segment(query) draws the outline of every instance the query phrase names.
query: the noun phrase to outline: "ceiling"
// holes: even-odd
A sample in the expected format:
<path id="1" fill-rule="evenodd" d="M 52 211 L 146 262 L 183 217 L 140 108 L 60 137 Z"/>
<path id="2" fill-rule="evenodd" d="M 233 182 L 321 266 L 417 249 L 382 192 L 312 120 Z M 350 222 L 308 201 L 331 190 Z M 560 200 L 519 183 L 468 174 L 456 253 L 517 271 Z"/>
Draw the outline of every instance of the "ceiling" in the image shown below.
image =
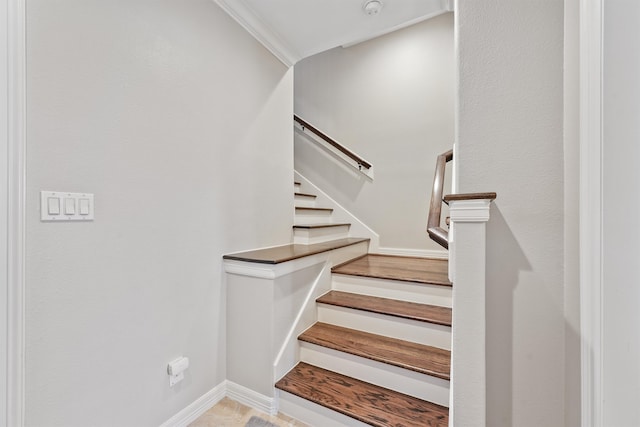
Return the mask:
<path id="1" fill-rule="evenodd" d="M 376 15 L 367 15 L 362 8 L 367 0 L 213 0 L 285 64 L 291 66 L 301 59 L 335 47 L 355 44 L 376 37 L 453 10 L 453 0 L 380 0 L 383 4 L 382 10 Z"/>

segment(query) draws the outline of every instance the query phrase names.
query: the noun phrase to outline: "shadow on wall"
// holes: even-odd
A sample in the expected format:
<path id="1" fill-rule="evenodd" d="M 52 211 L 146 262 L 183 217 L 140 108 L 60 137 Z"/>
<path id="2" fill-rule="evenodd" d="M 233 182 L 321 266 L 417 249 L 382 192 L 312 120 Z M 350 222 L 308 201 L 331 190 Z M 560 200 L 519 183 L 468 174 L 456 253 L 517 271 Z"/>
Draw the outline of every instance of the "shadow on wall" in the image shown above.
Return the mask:
<path id="1" fill-rule="evenodd" d="M 294 149 L 296 162 L 295 167 L 297 171 L 331 195 L 340 203 L 347 201 L 355 201 L 362 190 L 366 182 L 371 181 L 367 177 L 336 158 L 325 150 L 319 147 L 307 137 L 297 132 L 295 134 L 295 145 Z"/>
<path id="2" fill-rule="evenodd" d="M 487 425 L 497 427 L 513 426 L 513 348 L 514 296 L 521 271 L 531 271 L 531 266 L 500 210 L 498 204 L 493 204 L 491 211 L 491 218 L 487 226 L 487 249 L 486 294 L 486 339 L 487 357 L 486 361 L 487 389 Z"/>

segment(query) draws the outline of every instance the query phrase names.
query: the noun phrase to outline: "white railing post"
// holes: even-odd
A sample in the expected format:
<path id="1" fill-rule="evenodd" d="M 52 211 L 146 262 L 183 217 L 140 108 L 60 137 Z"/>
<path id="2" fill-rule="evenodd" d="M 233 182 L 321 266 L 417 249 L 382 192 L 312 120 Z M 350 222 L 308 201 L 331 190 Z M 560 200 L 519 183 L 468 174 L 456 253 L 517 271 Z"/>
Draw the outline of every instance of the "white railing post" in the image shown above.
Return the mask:
<path id="1" fill-rule="evenodd" d="M 468 200 L 449 200 L 449 211 L 451 223 L 451 230 L 449 234 L 450 268 L 449 275 L 453 285 L 452 351 L 451 368 L 451 391 L 450 426 L 463 426 L 486 427 L 486 363 L 485 340 L 485 275 L 486 253 L 486 223 L 489 219 L 490 206 L 492 199 L 470 199 Z"/>

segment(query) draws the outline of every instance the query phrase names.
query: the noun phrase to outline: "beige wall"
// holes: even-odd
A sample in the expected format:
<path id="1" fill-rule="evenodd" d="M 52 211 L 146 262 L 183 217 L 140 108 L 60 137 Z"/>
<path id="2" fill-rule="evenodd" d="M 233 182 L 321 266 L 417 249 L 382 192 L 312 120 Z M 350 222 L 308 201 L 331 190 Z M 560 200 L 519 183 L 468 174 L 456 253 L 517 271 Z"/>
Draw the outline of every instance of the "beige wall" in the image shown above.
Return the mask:
<path id="1" fill-rule="evenodd" d="M 295 168 L 379 234 L 381 247 L 421 250 L 441 250 L 439 246 L 428 239 L 425 228 L 436 156 L 452 148 L 454 133 L 454 82 L 453 15 L 449 13 L 396 32 L 347 48 L 337 48 L 301 61 L 295 67 L 295 112 L 302 117 L 372 163 L 375 175 L 374 181 L 346 172 L 341 164 L 327 158 L 313 146 L 296 137 Z"/>
<path id="2" fill-rule="evenodd" d="M 291 234 L 293 158 L 292 145 L 293 75 L 210 0 L 64 1 L 32 0 L 27 3 L 28 106 L 26 304 L 26 423 L 30 426 L 157 426 L 225 379 L 225 290 L 222 285 L 221 256 L 228 252 L 289 242 Z M 88 223 L 43 223 L 39 221 L 39 193 L 40 189 L 95 193 L 95 221 Z M 169 389 L 166 363 L 181 355 L 191 358 L 185 381 Z"/>
<path id="3" fill-rule="evenodd" d="M 565 324 L 565 301 L 563 239 L 564 231 L 563 182 L 563 0 L 459 0 L 456 17 L 459 61 L 458 152 L 458 183 L 460 192 L 496 191 L 498 196 L 492 208 L 487 230 L 487 342 L 487 426 L 558 426 L 565 422 L 565 352 L 566 334 L 573 333 Z"/>

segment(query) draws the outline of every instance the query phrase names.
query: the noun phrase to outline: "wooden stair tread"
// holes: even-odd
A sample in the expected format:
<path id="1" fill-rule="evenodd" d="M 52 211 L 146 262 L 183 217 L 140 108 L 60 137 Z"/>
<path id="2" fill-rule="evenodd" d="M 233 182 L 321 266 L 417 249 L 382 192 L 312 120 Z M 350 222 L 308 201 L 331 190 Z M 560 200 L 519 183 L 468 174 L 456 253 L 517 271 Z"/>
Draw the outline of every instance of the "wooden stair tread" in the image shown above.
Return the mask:
<path id="1" fill-rule="evenodd" d="M 362 257 L 335 267 L 332 269 L 332 273 L 367 277 L 406 281 L 418 283 L 451 286 L 451 283 L 448 278 L 448 261 L 444 259 L 409 257 L 373 254 L 368 254 Z"/>
<path id="2" fill-rule="evenodd" d="M 366 311 L 376 313 L 432 323 L 447 326 L 451 326 L 451 322 L 452 316 L 450 308 L 385 298 L 333 290 L 315 300 L 320 303 Z"/>
<path id="3" fill-rule="evenodd" d="M 450 380 L 450 351 L 417 343 L 397 339 L 325 323 L 318 322 L 299 336 L 299 340 L 395 366 L 443 379 Z"/>
<path id="4" fill-rule="evenodd" d="M 293 244 L 285 245 L 269 248 L 224 255 L 224 259 L 266 264 L 277 264 L 320 253 L 353 245 L 363 242 L 367 242 L 371 239 L 365 238 L 343 238 L 315 244 L 308 245 L 300 244 Z"/>
<path id="5" fill-rule="evenodd" d="M 331 208 L 326 208 L 306 207 L 301 207 L 297 206 L 296 205 L 295 210 L 314 211 L 332 212 L 334 210 Z"/>
<path id="6" fill-rule="evenodd" d="M 294 181 L 294 185 L 301 185 L 301 183 L 297 181 Z"/>
<path id="7" fill-rule="evenodd" d="M 318 196 L 311 194 L 295 192 L 294 195 L 295 196 L 306 197 L 315 198 Z"/>
<path id="8" fill-rule="evenodd" d="M 448 426 L 448 408 L 361 381 L 330 371 L 301 362 L 276 384 L 277 388 L 376 427 L 402 427 L 444 427 Z"/>
<path id="9" fill-rule="evenodd" d="M 349 226 L 352 224 L 346 223 L 326 223 L 322 224 L 299 224 L 293 225 L 294 229 L 298 228 L 299 229 L 312 229 L 325 228 L 338 227 Z"/>

